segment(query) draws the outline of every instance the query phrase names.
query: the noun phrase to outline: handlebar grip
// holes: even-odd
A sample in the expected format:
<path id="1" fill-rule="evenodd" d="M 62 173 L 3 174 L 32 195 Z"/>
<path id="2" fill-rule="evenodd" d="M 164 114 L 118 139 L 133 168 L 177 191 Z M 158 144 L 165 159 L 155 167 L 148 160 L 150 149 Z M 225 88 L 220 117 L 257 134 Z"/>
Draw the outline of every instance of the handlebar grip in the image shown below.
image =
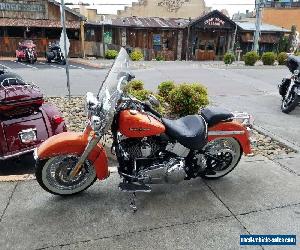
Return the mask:
<path id="1" fill-rule="evenodd" d="M 145 103 L 143 103 L 144 109 L 146 112 L 149 112 L 156 116 L 156 117 L 161 118 L 162 117 L 160 113 L 159 113 L 150 106 Z"/>

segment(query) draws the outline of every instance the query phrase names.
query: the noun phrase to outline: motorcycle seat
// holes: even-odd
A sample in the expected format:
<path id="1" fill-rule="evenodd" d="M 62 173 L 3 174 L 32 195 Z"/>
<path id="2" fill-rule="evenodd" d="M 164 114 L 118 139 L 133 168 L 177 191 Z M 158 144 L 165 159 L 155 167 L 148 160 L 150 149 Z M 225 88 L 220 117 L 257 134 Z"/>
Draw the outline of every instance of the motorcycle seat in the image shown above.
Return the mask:
<path id="1" fill-rule="evenodd" d="M 208 125 L 208 127 L 211 127 L 217 124 L 222 121 L 231 121 L 234 116 L 232 113 L 225 109 L 217 107 L 208 107 L 210 108 L 205 108 L 201 110 L 201 116 L 204 118 Z"/>
<path id="2" fill-rule="evenodd" d="M 166 134 L 172 138 L 176 140 L 181 144 L 187 148 L 195 150 L 199 150 L 203 148 L 207 141 L 207 126 L 205 122 L 201 116 L 197 115 L 191 115 L 175 120 L 171 120 L 163 118 L 162 121 L 166 128 Z"/>

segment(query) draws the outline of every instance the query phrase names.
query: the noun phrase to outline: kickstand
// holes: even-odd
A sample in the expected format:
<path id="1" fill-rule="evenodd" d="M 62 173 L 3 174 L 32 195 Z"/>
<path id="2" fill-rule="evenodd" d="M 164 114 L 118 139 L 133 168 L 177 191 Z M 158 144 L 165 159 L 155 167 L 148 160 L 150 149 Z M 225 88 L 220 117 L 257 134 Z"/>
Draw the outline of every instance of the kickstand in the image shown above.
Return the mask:
<path id="1" fill-rule="evenodd" d="M 135 201 L 136 197 L 136 193 L 134 192 L 133 191 L 131 198 L 130 206 L 133 211 L 134 214 L 137 210 L 136 202 Z"/>

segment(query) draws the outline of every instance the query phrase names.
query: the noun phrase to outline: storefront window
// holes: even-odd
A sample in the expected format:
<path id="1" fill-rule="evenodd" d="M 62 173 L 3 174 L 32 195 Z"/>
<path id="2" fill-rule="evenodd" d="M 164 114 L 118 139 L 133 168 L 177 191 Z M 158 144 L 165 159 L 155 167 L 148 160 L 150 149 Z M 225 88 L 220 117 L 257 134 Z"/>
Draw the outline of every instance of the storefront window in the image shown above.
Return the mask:
<path id="1" fill-rule="evenodd" d="M 87 41 L 94 41 L 95 39 L 95 30 L 93 29 L 87 29 L 85 35 L 86 42 Z"/>
<path id="2" fill-rule="evenodd" d="M 59 39 L 61 35 L 62 30 L 58 29 L 46 29 L 45 32 L 46 38 L 51 39 Z"/>
<path id="3" fill-rule="evenodd" d="M 154 34 L 153 37 L 153 48 L 156 50 L 161 50 L 161 35 L 159 34 Z"/>
<path id="4" fill-rule="evenodd" d="M 7 33 L 9 37 L 22 37 L 23 39 L 24 35 L 24 30 L 25 32 L 24 28 L 20 27 L 8 27 L 7 29 Z"/>
<path id="5" fill-rule="evenodd" d="M 212 41 L 208 41 L 207 43 L 206 50 L 214 50 L 215 49 L 214 42 Z"/>
<path id="6" fill-rule="evenodd" d="M 67 29 L 67 34 L 69 39 L 79 40 L 79 30 Z M 95 37 L 95 33 L 93 33 L 94 35 Z"/>

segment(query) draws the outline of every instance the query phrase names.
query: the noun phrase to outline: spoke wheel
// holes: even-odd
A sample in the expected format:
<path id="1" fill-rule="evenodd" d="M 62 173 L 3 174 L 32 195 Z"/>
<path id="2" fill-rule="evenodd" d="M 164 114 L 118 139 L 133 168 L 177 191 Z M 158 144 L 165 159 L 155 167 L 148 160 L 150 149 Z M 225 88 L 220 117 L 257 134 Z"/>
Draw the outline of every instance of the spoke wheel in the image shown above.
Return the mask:
<path id="1" fill-rule="evenodd" d="M 37 164 L 36 176 L 39 183 L 45 190 L 51 193 L 59 195 L 71 195 L 76 194 L 85 190 L 89 187 L 94 183 L 96 179 L 96 175 L 95 170 L 88 160 L 86 161 L 83 166 L 81 171 L 74 177 L 70 177 L 70 173 L 75 166 L 78 161 L 79 157 L 70 155 L 60 156 L 54 157 L 45 161 L 39 161 Z"/>
<path id="2" fill-rule="evenodd" d="M 289 113 L 295 109 L 299 102 L 299 97 L 295 91 L 291 91 L 291 92 L 287 98 L 283 98 L 281 108 L 282 112 L 287 113 Z"/>
<path id="3" fill-rule="evenodd" d="M 209 174 L 206 174 L 202 177 L 210 179 L 215 179 L 220 178 L 226 175 L 232 171 L 236 167 L 240 160 L 242 155 L 242 151 L 241 147 L 239 143 L 236 139 L 232 138 L 221 138 L 212 141 L 208 143 L 204 150 L 207 156 L 207 160 L 206 163 L 209 170 Z M 215 174 L 210 174 L 212 172 Z"/>

